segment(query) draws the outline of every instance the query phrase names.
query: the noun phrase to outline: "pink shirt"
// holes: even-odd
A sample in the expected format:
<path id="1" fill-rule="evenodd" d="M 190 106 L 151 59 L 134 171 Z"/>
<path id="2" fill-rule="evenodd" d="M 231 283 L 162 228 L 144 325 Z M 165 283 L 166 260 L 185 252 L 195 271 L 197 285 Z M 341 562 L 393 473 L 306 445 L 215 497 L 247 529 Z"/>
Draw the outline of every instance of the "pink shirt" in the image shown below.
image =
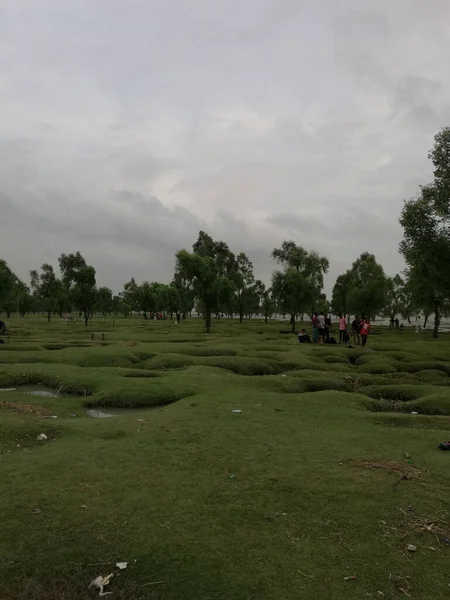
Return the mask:
<path id="1" fill-rule="evenodd" d="M 345 316 L 344 316 L 339 319 L 339 329 L 340 331 L 344 331 L 346 328 L 346 320 Z"/>

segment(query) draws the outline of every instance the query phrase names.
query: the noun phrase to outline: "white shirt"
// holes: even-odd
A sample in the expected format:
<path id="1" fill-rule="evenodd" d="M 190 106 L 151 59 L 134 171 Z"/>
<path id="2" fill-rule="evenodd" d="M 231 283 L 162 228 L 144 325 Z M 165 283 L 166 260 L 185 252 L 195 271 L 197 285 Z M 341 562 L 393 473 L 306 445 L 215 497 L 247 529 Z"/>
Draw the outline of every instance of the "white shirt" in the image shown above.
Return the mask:
<path id="1" fill-rule="evenodd" d="M 318 317 L 319 329 L 324 329 L 325 327 L 325 317 L 323 315 L 319 315 Z"/>

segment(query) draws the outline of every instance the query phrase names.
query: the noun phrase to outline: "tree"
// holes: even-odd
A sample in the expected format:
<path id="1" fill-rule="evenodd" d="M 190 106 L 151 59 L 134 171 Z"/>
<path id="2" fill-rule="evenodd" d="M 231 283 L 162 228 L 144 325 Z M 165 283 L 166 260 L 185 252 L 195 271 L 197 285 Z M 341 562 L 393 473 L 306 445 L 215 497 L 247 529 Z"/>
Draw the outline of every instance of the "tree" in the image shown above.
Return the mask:
<path id="1" fill-rule="evenodd" d="M 376 260 L 375 256 L 365 251 L 353 264 L 351 270 L 351 276 L 350 289 L 348 295 L 348 308 L 351 313 L 374 318 L 384 307 L 386 303 L 386 277 L 382 266 Z"/>
<path id="2" fill-rule="evenodd" d="M 95 306 L 95 310 L 99 312 L 104 316 L 111 313 L 113 309 L 113 297 L 112 290 L 107 287 L 100 287 L 97 292 L 97 296 Z"/>
<path id="3" fill-rule="evenodd" d="M 87 265 L 85 260 L 79 252 L 75 254 L 62 254 L 59 258 L 59 264 L 62 275 L 62 280 L 65 287 L 75 308 L 83 313 L 85 325 L 86 327 L 92 315 L 97 298 L 96 275 L 94 267 Z"/>
<path id="4" fill-rule="evenodd" d="M 434 147 L 429 154 L 434 166 L 434 180 L 431 184 L 421 187 L 418 197 L 405 202 L 400 219 L 405 234 L 399 248 L 408 266 L 408 278 L 416 303 L 425 311 L 432 309 L 434 313 L 433 337 L 438 338 L 438 330 L 442 314 L 446 311 L 450 298 L 450 127 L 441 130 L 435 137 Z"/>
<path id="5" fill-rule="evenodd" d="M 284 270 L 274 272 L 272 278 L 272 290 L 281 311 L 290 314 L 290 320 L 293 334 L 295 332 L 295 320 L 297 314 L 313 311 L 315 305 L 319 299 L 323 286 L 323 276 L 328 271 L 329 265 L 328 258 L 319 256 L 316 252 L 309 252 L 292 241 L 285 241 L 280 248 L 275 248 L 272 253 L 272 257 L 283 266 Z"/>
<path id="6" fill-rule="evenodd" d="M 269 318 L 271 318 L 276 309 L 276 302 L 274 297 L 272 288 L 265 289 L 265 287 L 262 283 L 261 304 L 261 309 L 264 316 L 265 323 L 267 323 Z"/>
<path id="7" fill-rule="evenodd" d="M 145 320 L 149 312 L 153 312 L 159 309 L 161 300 L 157 288 L 160 284 L 152 283 L 151 285 L 148 281 L 144 281 L 141 285 L 137 284 L 134 278 L 130 278 L 132 279 L 124 285 L 124 301 L 131 306 L 133 310 L 141 312 Z"/>
<path id="8" fill-rule="evenodd" d="M 334 286 L 332 291 L 331 308 L 334 314 L 339 314 L 348 315 L 348 299 L 351 286 L 352 274 L 349 269 L 346 273 L 339 275 Z"/>
<path id="9" fill-rule="evenodd" d="M 403 308 L 406 304 L 405 289 L 405 282 L 399 274 L 397 274 L 393 277 L 386 277 L 386 292 L 384 312 L 390 319 L 394 319 L 398 314 L 402 314 Z"/>
<path id="10" fill-rule="evenodd" d="M 171 285 L 177 290 L 180 304 L 180 308 L 183 314 L 189 314 L 193 309 L 195 301 L 194 293 L 192 283 L 188 280 L 184 278 L 180 272 L 176 272 Z"/>
<path id="11" fill-rule="evenodd" d="M 224 242 L 213 240 L 206 232 L 200 231 L 198 239 L 194 245 L 192 253 L 181 249 L 176 255 L 176 272 L 175 276 L 191 283 L 195 298 L 202 306 L 204 312 L 206 332 L 211 332 L 211 316 L 213 312 L 217 311 L 221 303 L 228 303 L 232 297 L 234 290 L 233 276 L 235 272 L 235 256 Z"/>
<path id="12" fill-rule="evenodd" d="M 241 252 L 237 255 L 235 265 L 235 272 L 233 275 L 233 280 L 236 292 L 236 306 L 240 322 L 242 324 L 244 315 L 248 310 L 252 302 L 253 295 L 251 287 L 254 283 L 253 264 L 246 255 L 247 254 Z"/>
<path id="13" fill-rule="evenodd" d="M 42 306 L 47 313 L 47 317 L 49 324 L 51 320 L 51 313 L 55 307 L 57 299 L 57 291 L 58 287 L 57 283 L 57 279 L 52 266 L 50 264 L 44 263 L 41 267 L 41 274 L 39 274 L 37 270 L 30 271 L 31 287 L 35 296 L 42 305 Z"/>
<path id="14" fill-rule="evenodd" d="M 13 291 L 14 285 L 17 278 L 4 260 L 0 259 L 0 310 L 6 310 L 9 318 L 10 311 L 7 307 L 11 292 Z"/>

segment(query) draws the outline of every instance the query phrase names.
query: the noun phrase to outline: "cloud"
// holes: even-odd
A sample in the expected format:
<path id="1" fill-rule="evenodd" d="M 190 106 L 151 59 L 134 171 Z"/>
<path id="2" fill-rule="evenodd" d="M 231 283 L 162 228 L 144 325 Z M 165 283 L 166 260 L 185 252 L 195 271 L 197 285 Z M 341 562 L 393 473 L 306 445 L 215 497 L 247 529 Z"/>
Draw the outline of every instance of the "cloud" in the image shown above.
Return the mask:
<path id="1" fill-rule="evenodd" d="M 330 291 L 336 277 L 363 251 L 374 252 L 390 274 L 403 268 L 397 249 L 402 233 L 397 221 L 402 202 L 432 177 L 432 166 L 426 157 L 436 132 L 450 121 L 448 69 L 450 4 L 445 0 L 432 0 L 426 5 L 419 0 L 380 1 L 367 11 L 358 0 L 324 0 L 318 7 L 305 0 L 233 0 L 151 3 L 141 0 L 66 1 L 42 0 L 38 7 L 30 0 L 23 0 L 2 8 L 0 54 L 0 208 L 2 220 L 2 255 L 22 277 L 45 261 L 56 264 L 59 253 L 80 250 L 97 269 L 99 282 L 119 290 L 128 278 L 171 280 L 176 249 L 193 245 L 200 228 L 227 242 L 234 251 L 246 251 L 254 262 L 257 276 L 268 281 L 274 265 L 269 253 L 286 238 L 329 256 L 331 264 L 325 287 Z"/>

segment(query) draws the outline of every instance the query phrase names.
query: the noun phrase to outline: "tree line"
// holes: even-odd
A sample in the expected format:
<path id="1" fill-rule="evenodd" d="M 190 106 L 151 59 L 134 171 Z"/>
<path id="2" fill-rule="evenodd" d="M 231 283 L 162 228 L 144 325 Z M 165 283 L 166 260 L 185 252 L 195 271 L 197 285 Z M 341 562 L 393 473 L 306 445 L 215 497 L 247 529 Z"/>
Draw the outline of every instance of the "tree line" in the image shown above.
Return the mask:
<path id="1" fill-rule="evenodd" d="M 365 315 L 372 318 L 381 315 L 394 319 L 398 314 L 405 319 L 434 316 L 433 336 L 437 337 L 440 319 L 450 313 L 450 128 L 443 128 L 435 137 L 434 147 L 429 154 L 434 166 L 434 182 L 421 187 L 419 196 L 405 202 L 399 219 L 405 233 L 399 248 L 408 268 L 401 274 L 387 276 L 373 254 L 366 252 L 360 255 L 346 272 L 338 276 L 329 301 L 323 291 L 324 277 L 330 267 L 328 259 L 314 251 L 309 251 L 293 241 L 285 241 L 270 254 L 277 266 L 272 275 L 270 287 L 255 277 L 253 264 L 245 253 L 233 253 L 225 241 L 217 241 L 202 230 L 191 250 L 179 250 L 175 256 L 175 271 L 171 283 L 128 281 L 117 296 L 110 288 L 97 286 L 95 268 L 87 263 L 81 253 L 61 254 L 58 260 L 59 275 L 49 263 L 30 273 L 30 283 L 26 284 L 15 275 L 4 260 L 0 260 L 0 310 L 8 315 L 18 311 L 22 314 L 46 312 L 49 323 L 53 314 L 79 312 L 87 326 L 94 314 L 121 314 L 125 316 L 137 311 L 146 319 L 151 313 L 162 312 L 171 316 L 175 313 L 191 314 L 194 309 L 205 318 L 206 332 L 211 331 L 212 317 L 221 315 L 238 316 L 241 324 L 244 318 L 255 314 L 263 315 L 266 322 L 275 313 L 289 315 L 292 331 L 296 329 L 296 320 L 314 312 Z"/>

